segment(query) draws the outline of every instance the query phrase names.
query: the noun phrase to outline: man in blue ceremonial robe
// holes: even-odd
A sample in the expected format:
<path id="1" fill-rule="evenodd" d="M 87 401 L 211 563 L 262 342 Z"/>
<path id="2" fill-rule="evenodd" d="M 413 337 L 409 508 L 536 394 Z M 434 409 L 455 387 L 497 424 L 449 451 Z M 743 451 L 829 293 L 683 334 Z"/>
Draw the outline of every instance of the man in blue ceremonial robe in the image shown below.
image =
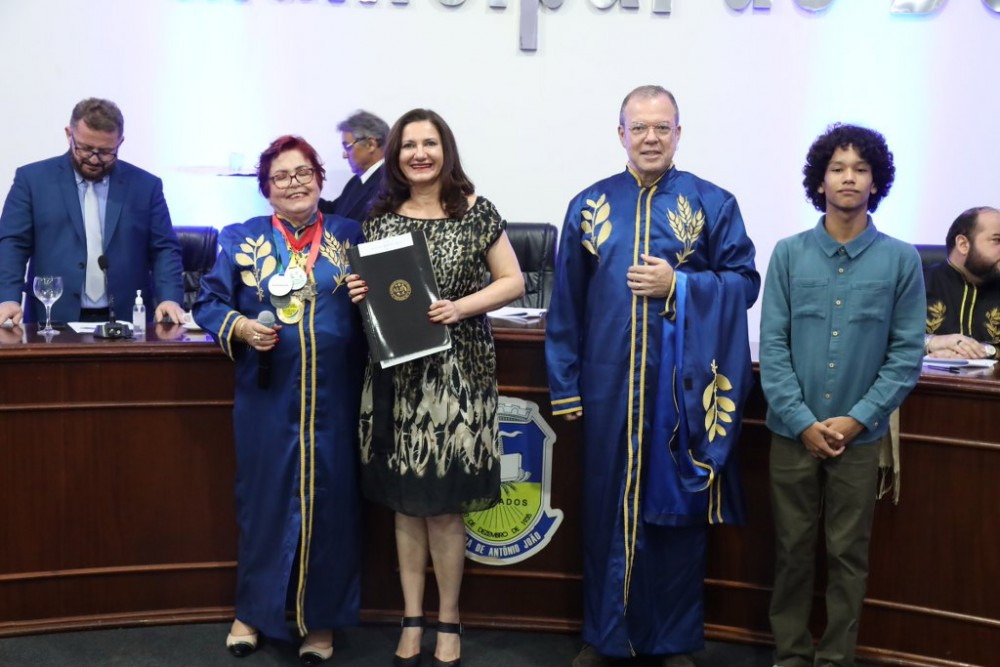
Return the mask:
<path id="1" fill-rule="evenodd" d="M 702 600 L 707 524 L 742 522 L 743 508 L 735 452 L 743 404 L 752 384 L 746 313 L 758 296 L 760 280 L 754 264 L 755 251 L 733 195 L 672 165 L 681 132 L 676 101 L 671 93 L 658 85 L 634 89 L 622 103 L 618 133 L 628 155 L 627 170 L 587 187 L 570 202 L 562 232 L 555 285 L 547 318 L 546 350 L 553 414 L 583 421 L 585 489 L 583 502 L 584 550 L 584 646 L 573 667 L 609 665 L 614 658 L 648 655 L 662 657 L 663 666 L 694 665 L 688 654 L 704 646 Z"/>

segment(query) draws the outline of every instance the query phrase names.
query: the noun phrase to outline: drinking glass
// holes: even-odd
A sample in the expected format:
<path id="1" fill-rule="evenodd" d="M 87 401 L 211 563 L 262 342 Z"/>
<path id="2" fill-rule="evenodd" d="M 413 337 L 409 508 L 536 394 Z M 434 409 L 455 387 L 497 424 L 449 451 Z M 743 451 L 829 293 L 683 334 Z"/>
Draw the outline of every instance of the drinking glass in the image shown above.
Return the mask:
<path id="1" fill-rule="evenodd" d="M 51 323 L 51 307 L 61 296 L 63 292 L 63 287 L 62 278 L 58 276 L 35 276 L 33 283 L 33 287 L 34 295 L 45 305 L 46 311 L 46 324 L 44 329 L 38 331 L 38 334 L 43 335 L 50 336 L 58 334 L 58 331 L 52 328 Z"/>

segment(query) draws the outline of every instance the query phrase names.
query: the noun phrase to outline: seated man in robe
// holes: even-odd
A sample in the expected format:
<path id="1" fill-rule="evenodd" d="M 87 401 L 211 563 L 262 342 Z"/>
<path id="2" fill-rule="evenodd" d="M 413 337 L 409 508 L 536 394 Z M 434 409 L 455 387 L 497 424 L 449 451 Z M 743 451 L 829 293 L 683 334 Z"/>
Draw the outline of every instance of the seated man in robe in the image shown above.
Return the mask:
<path id="1" fill-rule="evenodd" d="M 925 351 L 929 356 L 943 358 L 997 359 L 1000 342 L 1000 211 L 990 207 L 976 207 L 965 211 L 953 222 L 946 237 L 948 259 L 926 269 L 924 277 L 927 295 L 927 309 Z"/>

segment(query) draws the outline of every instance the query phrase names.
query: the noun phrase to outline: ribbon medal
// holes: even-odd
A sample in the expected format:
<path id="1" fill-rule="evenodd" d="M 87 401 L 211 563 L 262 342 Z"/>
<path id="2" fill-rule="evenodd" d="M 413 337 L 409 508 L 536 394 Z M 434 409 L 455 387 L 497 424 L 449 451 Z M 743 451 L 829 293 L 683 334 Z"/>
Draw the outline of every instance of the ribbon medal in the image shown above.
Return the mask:
<path id="1" fill-rule="evenodd" d="M 292 281 L 286 274 L 277 274 L 272 276 L 268 282 L 268 290 L 272 295 L 280 297 L 287 295 L 292 291 Z"/>
<path id="2" fill-rule="evenodd" d="M 304 312 L 303 302 L 296 296 L 289 297 L 289 303 L 285 306 L 277 309 L 278 318 L 284 323 L 290 325 L 298 323 L 302 319 Z"/>
<path id="3" fill-rule="evenodd" d="M 291 290 L 295 291 L 299 290 L 305 286 L 307 282 L 307 274 L 302 268 L 296 265 L 294 265 L 289 267 L 285 274 L 290 279 Z"/>

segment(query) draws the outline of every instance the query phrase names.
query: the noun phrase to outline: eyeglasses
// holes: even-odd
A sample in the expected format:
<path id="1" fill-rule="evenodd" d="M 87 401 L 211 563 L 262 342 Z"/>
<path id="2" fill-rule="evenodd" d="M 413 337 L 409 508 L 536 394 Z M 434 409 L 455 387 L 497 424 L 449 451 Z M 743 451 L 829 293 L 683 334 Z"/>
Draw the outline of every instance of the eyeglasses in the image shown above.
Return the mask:
<path id="1" fill-rule="evenodd" d="M 352 148 L 358 143 L 366 140 L 371 137 L 356 137 L 354 141 L 350 143 L 342 143 L 343 151 L 348 151 Z"/>
<path id="2" fill-rule="evenodd" d="M 283 189 L 290 187 L 293 179 L 301 185 L 307 185 L 313 181 L 315 169 L 311 168 L 300 168 L 291 174 L 284 172 L 272 176 L 268 179 L 277 187 Z"/>
<path id="3" fill-rule="evenodd" d="M 71 143 L 74 151 L 82 160 L 87 161 L 96 156 L 101 163 L 108 163 L 116 159 L 118 148 L 110 149 L 97 149 L 87 146 L 81 146 L 76 143 L 74 134 L 70 133 Z"/>
<path id="4" fill-rule="evenodd" d="M 674 126 L 668 123 L 660 123 L 652 126 L 641 123 L 636 123 L 628 127 L 629 133 L 634 137 L 638 138 L 647 136 L 650 129 L 653 129 L 656 135 L 660 137 L 665 137 L 671 135 L 674 130 Z"/>

